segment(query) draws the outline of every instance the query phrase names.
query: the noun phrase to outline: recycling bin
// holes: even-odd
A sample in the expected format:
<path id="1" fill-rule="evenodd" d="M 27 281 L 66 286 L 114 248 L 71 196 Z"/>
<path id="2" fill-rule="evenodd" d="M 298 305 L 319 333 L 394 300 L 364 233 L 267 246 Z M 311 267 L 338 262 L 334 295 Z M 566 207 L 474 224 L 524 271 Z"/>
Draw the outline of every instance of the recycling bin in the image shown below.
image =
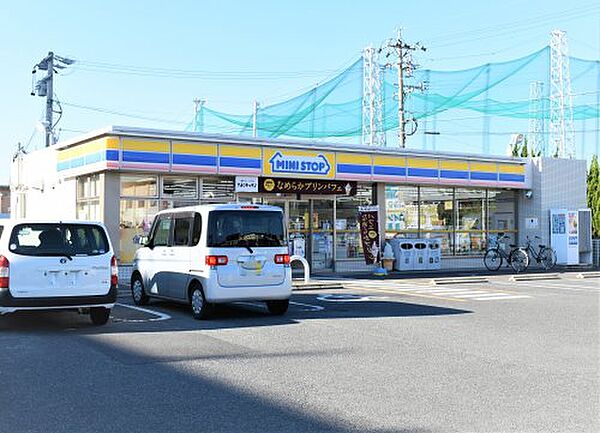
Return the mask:
<path id="1" fill-rule="evenodd" d="M 427 269 L 437 270 L 441 269 L 441 243 L 439 239 L 434 238 L 428 240 L 428 252 Z"/>
<path id="2" fill-rule="evenodd" d="M 414 269 L 414 241 L 402 239 L 398 246 L 399 246 L 399 260 L 396 260 L 396 269 L 402 271 L 408 271 Z"/>
<path id="3" fill-rule="evenodd" d="M 428 244 L 427 240 L 421 239 L 414 241 L 413 248 L 413 269 L 418 270 L 423 270 L 428 269 Z"/>

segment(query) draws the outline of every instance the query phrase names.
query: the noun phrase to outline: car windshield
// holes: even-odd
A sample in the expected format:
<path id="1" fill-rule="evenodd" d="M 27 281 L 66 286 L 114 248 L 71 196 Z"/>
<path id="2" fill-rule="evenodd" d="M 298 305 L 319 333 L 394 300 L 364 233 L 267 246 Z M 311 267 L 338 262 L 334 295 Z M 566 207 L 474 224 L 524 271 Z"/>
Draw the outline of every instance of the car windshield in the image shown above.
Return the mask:
<path id="1" fill-rule="evenodd" d="M 100 255 L 109 252 L 109 244 L 104 229 L 99 226 L 87 224 L 19 224 L 13 228 L 9 244 L 9 250 L 16 254 L 34 256 L 85 256 Z"/>
<path id="2" fill-rule="evenodd" d="M 283 222 L 283 212 L 271 211 L 225 210 L 223 211 L 213 211 L 209 214 L 207 247 L 279 247 L 285 245 Z"/>

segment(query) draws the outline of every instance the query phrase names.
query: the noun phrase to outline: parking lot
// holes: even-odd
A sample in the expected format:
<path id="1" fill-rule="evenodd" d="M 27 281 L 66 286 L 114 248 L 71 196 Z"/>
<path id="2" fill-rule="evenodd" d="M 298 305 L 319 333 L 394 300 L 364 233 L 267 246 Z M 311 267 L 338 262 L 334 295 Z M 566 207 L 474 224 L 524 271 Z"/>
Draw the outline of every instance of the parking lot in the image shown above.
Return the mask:
<path id="1" fill-rule="evenodd" d="M 142 310 L 133 306 L 129 297 L 123 294 L 108 326 L 92 327 L 87 317 L 71 313 L 16 314 L 0 317 L 0 368 L 3 376 L 0 397 L 1 431 L 12 432 L 164 432 L 355 432 L 600 432 L 599 380 L 600 278 L 580 279 L 573 272 L 556 279 L 514 282 L 507 275 L 492 277 L 488 283 L 431 284 L 430 279 L 344 280 L 345 289 L 295 291 L 287 316 L 271 317 L 262 304 L 244 303 L 220 306 L 211 321 L 193 321 L 188 307 L 154 301 Z"/>

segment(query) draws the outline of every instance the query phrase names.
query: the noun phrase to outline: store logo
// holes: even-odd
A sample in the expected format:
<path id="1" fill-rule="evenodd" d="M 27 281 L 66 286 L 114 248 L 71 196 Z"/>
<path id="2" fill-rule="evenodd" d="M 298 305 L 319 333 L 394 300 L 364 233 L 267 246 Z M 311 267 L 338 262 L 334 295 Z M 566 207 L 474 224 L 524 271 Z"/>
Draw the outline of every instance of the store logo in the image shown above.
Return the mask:
<path id="1" fill-rule="evenodd" d="M 276 152 L 269 161 L 272 173 L 298 173 L 320 175 L 327 175 L 331 169 L 329 162 L 323 154 L 319 154 L 316 156 L 306 156 L 284 155 L 280 152 Z"/>

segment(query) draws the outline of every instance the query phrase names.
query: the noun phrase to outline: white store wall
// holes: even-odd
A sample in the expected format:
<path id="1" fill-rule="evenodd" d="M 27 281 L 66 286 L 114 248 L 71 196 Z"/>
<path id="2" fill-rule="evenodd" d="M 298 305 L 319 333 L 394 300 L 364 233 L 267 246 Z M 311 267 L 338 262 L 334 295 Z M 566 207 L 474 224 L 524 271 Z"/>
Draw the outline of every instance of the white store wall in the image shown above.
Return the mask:
<path id="1" fill-rule="evenodd" d="M 20 156 L 11 166 L 11 194 L 14 198 L 11 202 L 11 215 L 15 218 L 42 219 L 76 219 L 76 183 L 75 178 L 66 179 L 60 178 L 56 170 L 56 150 L 52 148 L 46 148 L 32 153 Z"/>
<path id="2" fill-rule="evenodd" d="M 526 236 L 533 237 L 539 235 L 542 239 L 541 244 L 550 245 L 550 210 L 555 208 L 580 209 L 586 207 L 586 183 L 587 169 L 585 160 L 545 158 L 534 158 L 531 165 L 532 173 L 531 177 L 532 183 L 531 198 L 526 198 L 526 191 L 520 191 L 518 201 L 519 243 L 523 244 L 526 240 Z M 537 218 L 537 228 L 527 228 L 527 218 Z"/>

